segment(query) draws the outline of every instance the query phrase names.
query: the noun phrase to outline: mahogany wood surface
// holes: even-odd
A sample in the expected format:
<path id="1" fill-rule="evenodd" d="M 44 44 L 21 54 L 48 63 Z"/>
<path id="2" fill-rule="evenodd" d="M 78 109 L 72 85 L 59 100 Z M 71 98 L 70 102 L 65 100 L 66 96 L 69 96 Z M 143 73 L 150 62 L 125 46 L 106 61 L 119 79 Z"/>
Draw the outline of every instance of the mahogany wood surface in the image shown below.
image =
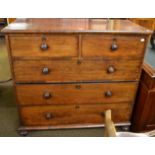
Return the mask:
<path id="1" fill-rule="evenodd" d="M 49 57 L 47 58 L 54 57 L 72 57 L 77 56 L 78 52 L 78 36 L 76 35 L 25 35 L 17 35 L 15 36 L 11 36 L 10 39 L 11 50 L 13 51 L 12 54 L 13 57 L 28 57 L 32 58 L 41 57 Z M 43 50 L 41 49 L 41 45 L 44 41 L 48 46 L 48 48 L 47 50 Z"/>
<path id="2" fill-rule="evenodd" d="M 48 60 L 41 60 L 35 61 L 37 60 L 21 61 L 23 60 L 18 61 L 14 61 L 14 70 L 16 82 L 36 83 L 53 82 L 76 82 L 93 81 L 91 82 L 98 81 L 110 81 L 108 80 L 117 81 L 138 81 L 139 79 L 141 68 L 141 63 L 142 65 L 141 59 L 133 60 L 119 60 L 115 59 L 109 60 L 83 60 L 85 59 L 81 60 L 79 64 L 77 60 L 52 60 L 54 61 Z M 43 74 L 43 69 L 48 67 L 49 73 L 45 74 Z M 115 68 L 114 69 L 113 73 L 108 71 L 109 67 Z"/>
<path id="3" fill-rule="evenodd" d="M 82 53 L 83 57 L 99 57 L 118 58 L 136 58 L 140 56 L 143 56 L 144 48 L 146 39 L 144 35 L 144 37 L 140 36 L 120 35 L 110 35 L 92 34 L 82 35 Z M 112 44 L 116 44 L 118 47 L 117 49 L 113 51 L 111 48 L 112 46 Z M 144 42 L 141 42 L 141 39 L 144 38 L 145 40 Z"/>
<path id="4" fill-rule="evenodd" d="M 126 83 L 94 83 L 88 84 L 90 83 L 84 84 L 77 84 L 79 83 L 73 84 L 43 84 L 45 85 L 40 84 L 30 85 L 32 84 L 22 85 L 17 85 L 16 88 L 18 103 L 21 105 L 46 105 L 50 104 L 53 105 L 72 104 L 76 104 L 74 103 L 81 104 L 92 104 L 103 103 L 101 104 L 107 103 L 132 102 L 133 104 L 135 97 L 138 83 L 132 82 L 133 83 L 130 82 Z"/>
<path id="5" fill-rule="evenodd" d="M 1 32 L 6 33 L 63 33 L 89 33 L 93 33 L 91 32 L 98 33 L 116 33 L 121 34 L 119 33 L 128 34 L 150 34 L 152 31 L 149 30 L 131 22 L 131 21 L 127 20 L 123 20 L 103 19 L 92 19 L 88 18 L 78 19 L 79 18 L 73 19 L 66 19 L 62 18 L 54 19 L 42 19 L 36 18 L 38 19 L 32 18 L 34 19 L 18 19 L 14 22 L 12 23 Z"/>
<path id="6" fill-rule="evenodd" d="M 155 75 L 155 71 L 152 67 L 147 64 L 144 64 L 143 67 L 142 75 L 140 84 L 135 106 L 134 111 L 132 127 L 132 130 L 138 132 L 140 131 L 151 130 L 155 129 Z"/>
<path id="7" fill-rule="evenodd" d="M 135 23 L 144 27 L 148 29 L 153 30 L 155 29 L 155 18 L 130 18 L 131 21 L 135 22 Z"/>
<path id="8" fill-rule="evenodd" d="M 129 121 L 131 114 L 131 107 L 130 103 L 121 103 L 117 104 L 109 103 L 111 104 L 106 104 L 102 105 L 98 104 L 92 105 L 77 105 L 55 106 L 56 105 L 50 106 L 44 106 L 38 107 L 40 106 L 25 107 L 21 107 L 20 111 L 22 118 L 22 125 L 27 126 L 37 126 L 42 125 L 46 126 L 59 125 L 80 124 L 94 124 L 104 123 L 104 111 L 110 108 L 112 111 L 112 119 L 113 119 L 115 123 L 125 122 L 129 122 Z"/>
<path id="9" fill-rule="evenodd" d="M 126 20 L 92 19 L 18 19 L 2 31 L 6 36 L 8 50 L 10 57 L 10 63 L 12 67 L 12 73 L 14 81 L 15 92 L 21 121 L 21 130 L 55 129 L 58 128 L 95 127 L 104 126 L 103 114 L 105 110 L 110 109 L 112 110 L 113 119 L 116 124 L 123 125 L 130 125 L 131 117 L 140 76 L 142 64 L 149 35 L 151 31 L 135 24 L 130 21 Z M 151 124 L 154 120 L 150 119 Z"/>
<path id="10" fill-rule="evenodd" d="M 23 33 L 19 35 L 11 35 L 10 40 L 12 55 L 15 58 L 27 58 L 31 59 L 38 58 L 50 58 L 71 57 L 77 57 L 80 53 L 81 51 L 81 57 L 89 57 L 93 58 L 97 57 L 110 58 L 139 58 L 139 55 L 143 57 L 144 53 L 145 43 L 147 40 L 146 36 L 121 35 L 95 34 L 88 34 L 78 35 L 66 34 L 68 35 L 60 34 L 55 34 L 37 35 L 27 34 L 26 37 Z M 48 47 L 45 51 L 41 49 L 41 45 L 42 43 L 46 43 Z M 111 49 L 113 44 L 115 44 L 119 47 L 115 50 Z M 141 39 L 145 39 L 142 43 Z M 79 45 L 80 39 L 81 36 L 81 42 Z"/>

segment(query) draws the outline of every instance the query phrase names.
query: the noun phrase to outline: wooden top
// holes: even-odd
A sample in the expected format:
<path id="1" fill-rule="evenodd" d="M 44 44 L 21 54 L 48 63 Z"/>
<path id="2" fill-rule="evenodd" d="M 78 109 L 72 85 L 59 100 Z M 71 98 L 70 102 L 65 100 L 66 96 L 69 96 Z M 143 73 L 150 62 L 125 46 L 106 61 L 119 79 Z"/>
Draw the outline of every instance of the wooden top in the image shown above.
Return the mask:
<path id="1" fill-rule="evenodd" d="M 152 33 L 152 31 L 142 27 L 128 20 L 122 20 L 102 19 L 54 19 L 32 19 L 28 18 L 30 19 L 18 19 L 14 22 L 12 23 L 2 30 L 3 33 L 62 33 L 60 32 L 67 33 L 124 33 L 143 34 L 148 34 Z"/>
<path id="2" fill-rule="evenodd" d="M 155 69 L 152 68 L 149 64 L 145 63 L 143 64 L 143 68 L 145 71 L 146 72 L 153 78 L 155 78 Z"/>

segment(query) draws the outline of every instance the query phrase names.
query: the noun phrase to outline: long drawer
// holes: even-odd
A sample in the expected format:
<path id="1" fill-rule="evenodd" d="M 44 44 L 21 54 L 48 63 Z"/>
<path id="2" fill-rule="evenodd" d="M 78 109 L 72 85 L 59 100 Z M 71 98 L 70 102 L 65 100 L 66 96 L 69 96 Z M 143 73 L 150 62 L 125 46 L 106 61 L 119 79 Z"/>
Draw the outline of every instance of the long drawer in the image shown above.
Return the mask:
<path id="1" fill-rule="evenodd" d="M 21 105 L 45 105 L 52 104 L 50 105 L 58 104 L 56 105 L 69 104 L 93 104 L 102 103 L 100 104 L 109 103 L 130 102 L 134 102 L 136 90 L 137 90 L 137 86 L 138 84 L 134 82 L 130 82 L 126 83 L 105 83 L 99 84 L 95 83 L 89 84 L 36 84 L 32 85 L 28 84 L 24 85 L 20 84 L 21 85 L 16 85 L 16 92 L 18 103 Z"/>
<path id="2" fill-rule="evenodd" d="M 56 126 L 63 125 L 77 125 L 94 124 L 92 125 L 99 124 L 103 124 L 104 122 L 104 114 L 105 110 L 110 109 L 112 110 L 112 120 L 116 123 L 128 122 L 130 121 L 131 111 L 131 107 L 130 103 L 122 103 L 116 104 L 110 103 L 112 104 L 106 104 L 102 105 L 98 104 L 94 105 L 82 105 L 78 106 L 74 105 L 62 106 L 34 106 L 20 107 L 20 110 L 22 125 L 27 126 L 48 126 L 52 125 Z"/>
<path id="3" fill-rule="evenodd" d="M 125 60 L 121 59 L 117 60 L 96 60 L 84 59 L 79 62 L 76 60 L 41 60 L 35 61 L 31 60 L 27 61 L 18 60 L 13 62 L 14 69 L 15 81 L 18 82 L 43 82 L 41 83 L 48 82 L 75 82 L 82 81 L 80 82 L 87 81 L 111 81 L 109 80 L 116 81 L 140 80 L 139 79 L 141 67 L 141 60 Z"/>

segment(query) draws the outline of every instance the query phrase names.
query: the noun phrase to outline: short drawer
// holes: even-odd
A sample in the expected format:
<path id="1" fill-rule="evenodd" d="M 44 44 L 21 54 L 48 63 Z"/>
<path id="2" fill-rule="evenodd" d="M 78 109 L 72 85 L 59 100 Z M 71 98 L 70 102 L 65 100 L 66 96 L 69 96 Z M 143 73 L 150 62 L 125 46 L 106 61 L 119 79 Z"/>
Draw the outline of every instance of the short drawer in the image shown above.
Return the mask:
<path id="1" fill-rule="evenodd" d="M 128 122 L 129 122 L 132 109 L 131 110 L 131 105 L 128 103 L 121 103 L 117 105 L 110 103 L 112 104 L 98 105 L 78 105 L 58 106 L 44 106 L 38 107 L 40 106 L 34 106 L 20 107 L 20 111 L 22 124 L 24 126 L 47 126 L 72 125 L 77 125 L 82 124 L 80 125 L 90 124 L 94 124 L 92 125 L 99 124 L 103 124 L 104 122 L 104 114 L 105 110 L 110 109 L 112 110 L 112 118 L 115 123 Z"/>
<path id="2" fill-rule="evenodd" d="M 79 62 L 75 60 L 55 60 L 47 61 L 43 60 L 37 61 L 24 61 L 18 60 L 13 63 L 14 67 L 15 81 L 18 82 L 31 82 L 35 83 L 41 82 L 39 83 L 50 82 L 76 82 L 81 81 L 79 82 L 88 81 L 110 81 L 108 80 L 116 81 L 135 80 L 139 80 L 141 65 L 142 61 L 140 60 L 83 60 Z"/>
<path id="3" fill-rule="evenodd" d="M 71 34 L 65 35 L 61 34 L 57 35 L 56 34 L 46 35 L 41 35 L 37 34 L 35 35 L 12 35 L 10 38 L 10 43 L 12 56 L 16 58 L 16 57 L 23 58 L 39 58 L 62 57 L 73 57 L 77 56 L 78 48 L 78 36 L 74 35 L 69 35 Z"/>
<path id="4" fill-rule="evenodd" d="M 126 58 L 135 58 L 135 57 L 139 58 L 144 56 L 145 46 L 145 42 L 147 41 L 145 37 L 141 36 L 120 35 L 109 35 L 103 34 L 105 35 L 99 34 L 86 34 L 88 35 L 83 35 L 82 40 L 82 53 L 83 57 L 102 57 L 100 56 L 107 58 L 107 57 L 112 58 L 116 57 L 121 58 L 119 57 Z"/>
<path id="5" fill-rule="evenodd" d="M 131 82 L 133 83 L 128 82 L 130 83 L 107 83 L 99 84 L 95 83 L 91 84 L 40 84 L 42 85 L 36 84 L 16 85 L 16 90 L 18 102 L 21 105 L 43 105 L 52 104 L 52 105 L 56 104 L 60 105 L 67 104 L 91 104 L 102 103 L 100 104 L 109 103 L 130 102 L 134 102 L 136 90 L 137 90 L 137 83 Z"/>

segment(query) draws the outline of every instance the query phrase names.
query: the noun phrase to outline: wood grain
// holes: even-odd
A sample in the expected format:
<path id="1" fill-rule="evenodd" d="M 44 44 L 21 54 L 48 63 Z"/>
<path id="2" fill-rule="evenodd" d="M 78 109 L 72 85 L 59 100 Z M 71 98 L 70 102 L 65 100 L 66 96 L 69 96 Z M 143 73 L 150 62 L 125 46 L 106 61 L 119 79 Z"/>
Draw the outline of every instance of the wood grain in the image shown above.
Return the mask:
<path id="1" fill-rule="evenodd" d="M 146 46 L 147 46 L 148 37 L 151 31 L 137 25 L 127 20 L 99 19 L 18 19 L 2 30 L 6 35 L 6 39 L 11 61 L 13 79 L 20 117 L 22 130 L 54 129 L 67 128 L 92 127 L 99 127 L 104 126 L 104 118 L 103 114 L 105 110 L 112 109 L 112 120 L 118 125 L 130 125 L 131 114 L 133 108 L 135 95 L 140 77 L 142 64 Z M 147 125 L 152 128 L 154 120 L 150 118 Z M 112 45 L 118 48 L 114 51 L 110 50 Z M 154 117 L 153 111 L 150 112 L 151 116 Z M 150 81 L 150 87 L 153 85 Z"/>
<path id="2" fill-rule="evenodd" d="M 54 35 L 39 35 L 35 34 L 37 35 L 14 35 L 10 37 L 10 42 L 12 54 L 13 57 L 23 57 L 38 58 L 38 57 L 42 58 L 61 57 L 73 57 L 77 56 L 78 52 L 78 36 L 76 35 L 64 35 L 62 34 L 58 35 L 52 34 Z M 46 50 L 45 51 L 40 48 L 43 42 L 44 42 L 48 45 L 48 49 Z M 42 41 L 42 37 L 45 38 L 45 41 Z"/>
<path id="3" fill-rule="evenodd" d="M 19 105 L 46 105 L 50 104 L 52 105 L 73 104 L 92 104 L 103 103 L 101 104 L 107 103 L 130 102 L 134 102 L 135 97 L 138 83 L 130 82 L 128 83 L 105 83 L 99 84 L 101 83 L 84 84 L 86 83 L 78 84 L 79 83 L 73 84 L 47 84 L 41 85 L 37 84 L 33 85 L 28 84 L 20 85 L 16 85 L 17 98 L 18 100 Z M 49 93 L 51 97 L 44 97 L 45 93 Z M 108 91 L 112 92 L 112 96 L 107 96 Z"/>
<path id="4" fill-rule="evenodd" d="M 45 60 L 41 60 L 39 61 L 14 61 L 14 69 L 16 82 L 35 82 L 33 83 L 42 82 L 40 83 L 49 82 L 69 82 L 90 81 L 110 81 L 108 80 L 117 81 L 129 81 L 133 80 L 135 81 L 139 80 L 140 73 L 141 69 L 141 60 L 88 60 L 81 60 L 81 64 L 77 64 L 77 60 L 63 60 L 57 61 L 55 60 L 51 61 Z M 107 71 L 109 67 L 113 66 L 115 69 L 114 73 L 108 73 Z M 45 75 L 42 73 L 42 69 L 46 67 L 49 69 L 49 73 Z"/>
<path id="5" fill-rule="evenodd" d="M 139 132 L 147 130 L 151 130 L 155 129 L 155 82 L 154 73 L 155 73 L 153 69 L 149 65 L 145 64 L 144 63 L 142 73 L 141 80 L 138 92 L 136 99 L 136 103 L 134 109 L 134 114 L 132 120 L 132 131 L 137 132 Z"/>
<path id="6" fill-rule="evenodd" d="M 61 106 L 44 106 L 38 107 L 40 106 L 26 107 L 21 107 L 20 110 L 22 118 L 22 125 L 27 126 L 40 126 L 55 125 L 53 126 L 62 125 L 68 125 L 70 124 L 75 125 L 82 124 L 84 125 L 89 123 L 93 124 L 104 123 L 104 119 L 103 112 L 108 109 L 112 109 L 112 119 L 113 119 L 115 123 L 124 122 L 129 122 L 131 114 L 131 108 L 130 103 L 126 103 L 114 104 L 110 103 L 112 104 L 99 105 L 95 104 L 96 105 L 79 105 L 79 108 L 75 105 Z M 53 117 L 51 119 L 47 119 L 46 116 L 49 112 L 52 116 Z"/>
<path id="7" fill-rule="evenodd" d="M 33 18 L 33 19 L 28 18 L 30 19 L 18 19 L 14 22 L 8 25 L 2 32 L 5 33 L 19 34 L 20 33 L 68 33 L 96 33 L 121 34 L 149 34 L 153 32 L 151 31 L 146 29 L 136 24 L 135 24 L 128 20 L 99 19 L 92 19 L 88 18 L 78 19 L 79 18 L 73 19 L 68 19 L 60 18 L 56 19 L 46 18 L 42 19 L 36 18 L 38 19 Z"/>
<path id="8" fill-rule="evenodd" d="M 145 37 L 146 36 L 133 36 L 127 35 L 129 36 L 123 35 L 113 35 L 91 34 L 86 34 L 88 35 L 83 35 L 82 42 L 82 51 L 83 57 L 92 57 L 117 58 L 139 58 L 140 56 L 143 57 L 144 55 L 144 50 L 143 50 L 145 46 L 145 41 L 147 41 Z M 117 44 L 118 48 L 117 50 L 113 51 L 112 52 L 111 47 L 113 43 Z M 139 41 L 143 38 L 146 40 L 143 42 Z"/>

